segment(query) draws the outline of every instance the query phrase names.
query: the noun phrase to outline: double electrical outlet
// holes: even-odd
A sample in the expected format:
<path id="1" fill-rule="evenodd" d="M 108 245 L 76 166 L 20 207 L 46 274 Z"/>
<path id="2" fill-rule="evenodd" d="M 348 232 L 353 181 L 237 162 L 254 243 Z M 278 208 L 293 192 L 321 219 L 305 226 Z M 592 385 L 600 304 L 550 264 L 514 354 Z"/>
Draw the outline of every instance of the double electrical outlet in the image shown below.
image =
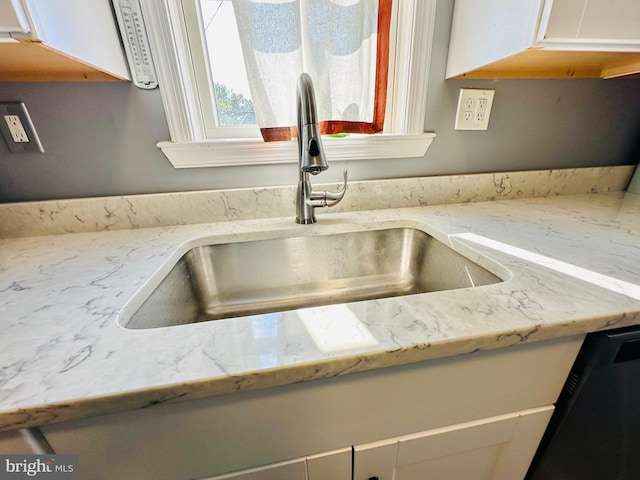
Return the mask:
<path id="1" fill-rule="evenodd" d="M 36 132 L 25 105 L 21 102 L 14 102 L 12 103 L 0 103 L 0 129 L 8 145 L 10 152 L 14 153 L 35 152 L 45 152 Z"/>
<path id="2" fill-rule="evenodd" d="M 460 92 L 456 117 L 455 126 L 455 130 L 487 130 L 494 96 L 495 90 L 491 89 L 477 89 L 461 88 Z"/>

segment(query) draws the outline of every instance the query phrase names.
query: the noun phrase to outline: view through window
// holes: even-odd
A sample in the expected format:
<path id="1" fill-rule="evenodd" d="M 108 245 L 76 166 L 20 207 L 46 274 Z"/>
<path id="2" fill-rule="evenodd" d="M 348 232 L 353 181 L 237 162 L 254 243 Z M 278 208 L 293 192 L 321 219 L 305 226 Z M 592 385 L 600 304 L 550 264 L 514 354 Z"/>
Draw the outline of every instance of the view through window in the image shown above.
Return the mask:
<path id="1" fill-rule="evenodd" d="M 241 45 L 231 0 L 200 0 L 208 57 L 214 89 L 218 125 L 222 127 L 230 127 L 246 125 L 253 125 L 257 124 L 246 73 Z"/>

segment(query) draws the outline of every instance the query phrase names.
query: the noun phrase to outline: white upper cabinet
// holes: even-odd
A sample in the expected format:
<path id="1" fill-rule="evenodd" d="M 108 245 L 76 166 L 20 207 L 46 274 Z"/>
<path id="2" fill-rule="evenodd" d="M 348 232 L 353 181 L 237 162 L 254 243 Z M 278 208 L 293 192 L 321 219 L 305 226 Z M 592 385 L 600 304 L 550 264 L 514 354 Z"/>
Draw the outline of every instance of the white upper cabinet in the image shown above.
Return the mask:
<path id="1" fill-rule="evenodd" d="M 9 33 L 15 32 L 24 33 L 29 33 L 29 25 L 22 8 L 17 0 L 0 0 L 0 41 L 3 37 L 6 38 L 10 37 Z M 6 35 L 1 35 L 3 32 Z"/>
<path id="2" fill-rule="evenodd" d="M 596 49 L 619 51 L 640 51 L 640 3 L 636 0 L 554 0 L 545 2 L 538 40 L 542 42 L 568 42 L 577 44 L 585 43 Z"/>
<path id="3" fill-rule="evenodd" d="M 517 0 L 488 0 L 480 2 L 473 0 L 455 0 L 446 78 L 531 78 L 612 77 L 640 72 L 640 2 L 636 0 Z"/>
<path id="4" fill-rule="evenodd" d="M 112 10 L 110 0 L 0 0 L 0 81 L 96 81 L 129 80 L 129 73 Z"/>

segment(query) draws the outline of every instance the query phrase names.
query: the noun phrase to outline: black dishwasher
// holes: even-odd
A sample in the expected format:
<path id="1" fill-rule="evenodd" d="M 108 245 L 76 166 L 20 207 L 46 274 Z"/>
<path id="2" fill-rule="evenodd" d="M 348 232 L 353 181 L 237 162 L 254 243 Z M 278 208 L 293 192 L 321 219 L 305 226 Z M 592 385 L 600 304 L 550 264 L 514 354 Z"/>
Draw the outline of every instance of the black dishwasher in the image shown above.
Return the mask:
<path id="1" fill-rule="evenodd" d="M 526 477 L 527 480 L 633 480 L 640 479 L 640 327 L 635 327 L 595 333 L 588 335 L 558 400 L 555 411 Z"/>

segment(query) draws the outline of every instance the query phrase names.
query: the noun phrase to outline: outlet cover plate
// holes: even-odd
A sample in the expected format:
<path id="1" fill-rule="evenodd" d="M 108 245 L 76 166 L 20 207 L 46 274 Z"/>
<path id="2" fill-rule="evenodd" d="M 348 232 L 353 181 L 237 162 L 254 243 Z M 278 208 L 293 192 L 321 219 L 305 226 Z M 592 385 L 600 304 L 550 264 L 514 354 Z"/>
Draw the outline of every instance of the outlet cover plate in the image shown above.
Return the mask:
<path id="1" fill-rule="evenodd" d="M 5 139 L 11 153 L 39 152 L 44 153 L 44 150 L 29 115 L 24 102 L 12 102 L 10 103 L 0 103 L 0 131 Z M 26 140 L 16 141 L 14 139 L 15 130 L 13 134 L 5 117 L 8 117 L 11 122 L 16 115 L 18 117 L 23 130 L 22 134 L 26 135 Z"/>
<path id="2" fill-rule="evenodd" d="M 480 89 L 462 88 L 460 91 L 455 123 L 455 130 L 487 130 L 494 96 L 495 90 L 491 89 Z"/>

